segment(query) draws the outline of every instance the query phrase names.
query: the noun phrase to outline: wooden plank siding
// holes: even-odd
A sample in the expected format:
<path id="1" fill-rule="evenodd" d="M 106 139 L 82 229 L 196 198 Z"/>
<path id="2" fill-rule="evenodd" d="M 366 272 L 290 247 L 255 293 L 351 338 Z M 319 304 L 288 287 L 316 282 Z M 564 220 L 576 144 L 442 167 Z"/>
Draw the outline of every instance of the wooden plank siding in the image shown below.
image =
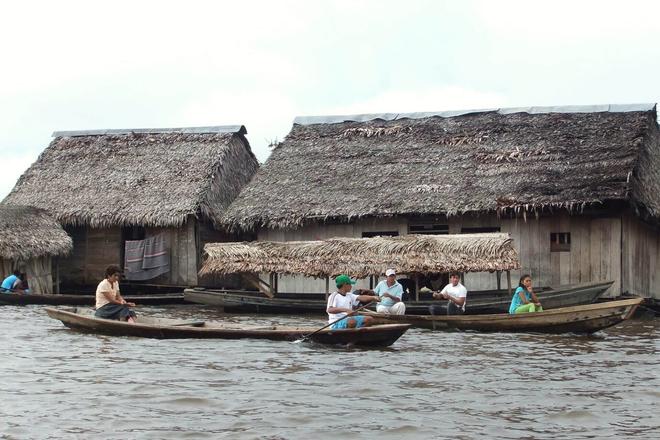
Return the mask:
<path id="1" fill-rule="evenodd" d="M 65 229 L 73 238 L 73 252 L 65 257 L 61 257 L 59 261 L 60 267 L 60 277 L 63 283 L 78 285 L 94 285 L 104 278 L 107 266 L 111 264 L 120 264 L 121 252 L 121 229 L 117 227 L 104 229 L 97 229 L 86 227 L 69 227 Z"/>
<path id="2" fill-rule="evenodd" d="M 621 290 L 626 293 L 660 299 L 660 233 L 658 229 L 645 224 L 629 214 L 625 214 L 623 218 L 622 232 L 623 230 L 622 263 L 621 271 L 622 283 Z"/>
<path id="3" fill-rule="evenodd" d="M 170 254 L 170 273 L 157 278 L 152 282 L 160 284 L 169 284 L 183 286 L 197 286 L 197 272 L 200 264 L 199 255 L 197 244 L 199 240 L 197 236 L 196 220 L 190 215 L 187 222 L 179 228 L 151 228 L 147 229 L 147 236 L 152 236 L 159 233 L 165 233 L 169 244 Z"/>
<path id="4" fill-rule="evenodd" d="M 498 218 L 494 215 L 450 217 L 447 221 L 450 233 L 460 233 L 463 227 L 499 227 L 501 231 L 510 233 L 520 257 L 522 269 L 511 273 L 514 287 L 523 273 L 531 274 L 537 286 L 554 286 L 604 280 L 614 280 L 614 285 L 604 294 L 611 297 L 627 292 L 648 296 L 660 297 L 660 234 L 657 230 L 643 224 L 633 216 L 570 215 L 564 211 L 551 216 L 520 218 Z M 349 224 L 310 225 L 296 230 L 263 230 L 258 233 L 258 240 L 275 241 L 314 240 L 340 236 L 347 237 L 361 237 L 363 232 L 398 231 L 400 235 L 408 234 L 408 224 L 417 222 L 402 218 L 359 220 Z M 279 276 L 279 290 L 289 292 L 325 292 L 325 280 L 308 278 L 301 276 Z M 466 285 L 470 290 L 496 289 L 496 275 L 487 273 L 470 273 L 465 276 Z M 570 251 L 551 252 L 551 233 L 570 233 L 571 239 Z M 359 280 L 358 287 L 369 288 L 369 279 Z M 268 279 L 268 274 L 262 274 L 262 279 Z"/>
<path id="5" fill-rule="evenodd" d="M 85 227 L 66 227 L 73 240 L 73 251 L 69 256 L 59 258 L 60 277 L 63 284 L 93 286 L 103 279 L 107 266 L 111 264 L 123 266 L 122 258 L 124 245 L 121 228 L 117 227 L 112 228 L 100 229 Z M 152 284 L 191 286 L 197 286 L 197 274 L 200 262 L 198 245 L 199 241 L 195 218 L 191 217 L 181 228 L 145 227 L 145 236 L 150 237 L 161 233 L 165 234 L 170 252 L 170 272 L 146 282 Z"/>

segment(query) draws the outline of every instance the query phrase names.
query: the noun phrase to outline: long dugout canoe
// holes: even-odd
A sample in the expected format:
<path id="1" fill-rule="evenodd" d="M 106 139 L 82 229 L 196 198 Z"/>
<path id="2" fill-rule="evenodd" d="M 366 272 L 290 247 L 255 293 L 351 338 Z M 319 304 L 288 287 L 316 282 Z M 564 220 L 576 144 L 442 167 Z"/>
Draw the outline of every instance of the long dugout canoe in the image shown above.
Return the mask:
<path id="1" fill-rule="evenodd" d="M 374 318 L 376 323 L 406 323 L 416 327 L 438 330 L 469 330 L 485 332 L 529 332 L 552 333 L 593 333 L 629 319 L 643 300 L 641 297 L 630 299 L 546 310 L 542 312 L 518 314 L 514 315 L 506 314 L 447 316 L 402 315 L 390 315 L 367 312 L 362 313 Z"/>
<path id="2" fill-rule="evenodd" d="M 83 294 L 28 294 L 6 293 L 0 293 L 0 305 L 26 305 L 30 304 L 45 305 L 82 305 L 93 306 L 95 303 L 95 295 Z M 140 295 L 124 296 L 127 301 L 134 302 L 139 305 L 153 305 L 180 304 L 184 303 L 184 295 L 181 293 L 172 293 L 168 294 Z"/>
<path id="3" fill-rule="evenodd" d="M 223 308 L 225 312 L 249 313 L 296 314 L 315 314 L 324 313 L 326 306 L 325 294 L 304 294 L 282 293 L 273 298 L 269 298 L 258 292 L 248 291 L 230 291 L 188 289 L 184 290 L 184 301 Z M 586 283 L 562 286 L 556 289 L 547 289 L 537 292 L 545 308 L 554 308 L 593 303 L 613 284 L 612 280 L 602 282 Z M 507 312 L 513 295 L 504 290 L 468 292 L 467 309 L 467 314 L 474 315 L 501 313 Z M 446 305 L 446 301 L 430 300 L 426 301 L 406 301 L 406 314 L 424 315 L 429 314 L 429 305 L 436 305 L 441 307 L 441 312 Z"/>
<path id="4" fill-rule="evenodd" d="M 230 325 L 216 321 L 175 320 L 138 315 L 135 324 L 120 321 L 97 318 L 93 315 L 93 311 L 79 308 L 46 308 L 48 315 L 52 318 L 60 321 L 69 328 L 85 332 L 105 334 L 115 336 L 129 336 L 162 339 L 264 339 L 280 341 L 295 341 L 315 332 L 318 327 L 253 326 Z M 369 347 L 385 347 L 391 345 L 411 327 L 407 324 L 385 324 L 364 328 L 336 330 L 325 329 L 310 336 L 310 340 L 321 344 L 340 345 L 355 345 Z"/>

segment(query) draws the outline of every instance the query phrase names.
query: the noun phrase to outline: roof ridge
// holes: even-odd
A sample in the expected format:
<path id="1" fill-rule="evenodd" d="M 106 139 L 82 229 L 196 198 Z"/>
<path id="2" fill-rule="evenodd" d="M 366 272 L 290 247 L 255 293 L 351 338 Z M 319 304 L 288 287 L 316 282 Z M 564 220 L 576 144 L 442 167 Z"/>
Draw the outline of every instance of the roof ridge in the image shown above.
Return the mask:
<path id="1" fill-rule="evenodd" d="M 182 127 L 166 128 L 147 128 L 125 129 L 99 129 L 87 130 L 57 131 L 53 132 L 52 137 L 69 137 L 84 136 L 107 135 L 136 134 L 153 134 L 176 133 L 199 134 L 224 133 L 231 133 L 248 134 L 244 125 L 223 125 L 221 126 Z"/>
<path id="2" fill-rule="evenodd" d="M 544 106 L 500 108 L 492 108 L 430 112 L 392 113 L 356 114 L 352 115 L 298 116 L 294 119 L 294 124 L 303 125 L 340 123 L 345 122 L 365 122 L 379 119 L 386 121 L 391 121 L 401 119 L 419 119 L 431 117 L 442 117 L 447 118 L 480 113 L 496 113 L 504 115 L 516 113 L 541 114 L 548 113 L 592 113 L 607 112 L 616 113 L 646 111 L 655 111 L 656 103 L 639 103 L 637 104 L 620 104 L 586 105 Z"/>

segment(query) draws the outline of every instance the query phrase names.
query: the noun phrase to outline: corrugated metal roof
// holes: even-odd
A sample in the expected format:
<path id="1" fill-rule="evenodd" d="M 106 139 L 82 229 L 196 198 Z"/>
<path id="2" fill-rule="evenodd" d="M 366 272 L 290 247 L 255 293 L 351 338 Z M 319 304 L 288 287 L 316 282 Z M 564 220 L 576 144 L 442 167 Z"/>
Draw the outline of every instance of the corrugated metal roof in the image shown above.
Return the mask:
<path id="1" fill-rule="evenodd" d="M 340 123 L 345 122 L 364 122 L 374 120 L 390 121 L 400 119 L 419 119 L 431 117 L 453 117 L 472 114 L 495 112 L 503 115 L 517 113 L 539 114 L 550 113 L 587 113 L 610 112 L 627 112 L 650 111 L 655 109 L 656 103 L 645 103 L 643 104 L 628 104 L 594 105 L 549 106 L 506 108 L 495 108 L 433 112 L 393 113 L 346 115 L 312 116 L 299 116 L 294 119 L 294 124 L 304 125 Z"/>
<path id="2" fill-rule="evenodd" d="M 133 134 L 143 134 L 182 133 L 198 134 L 221 133 L 236 133 L 247 134 L 246 128 L 242 125 L 227 125 L 224 126 L 190 127 L 168 128 L 151 128 L 129 129 L 109 129 L 89 130 L 67 131 L 57 131 L 52 134 L 53 137 L 70 137 L 83 136 L 106 135 Z"/>

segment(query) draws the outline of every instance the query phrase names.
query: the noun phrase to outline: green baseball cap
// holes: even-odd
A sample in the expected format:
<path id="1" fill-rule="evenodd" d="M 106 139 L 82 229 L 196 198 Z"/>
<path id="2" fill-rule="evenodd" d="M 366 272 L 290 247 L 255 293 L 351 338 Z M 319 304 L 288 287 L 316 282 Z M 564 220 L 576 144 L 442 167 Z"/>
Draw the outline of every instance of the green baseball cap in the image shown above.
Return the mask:
<path id="1" fill-rule="evenodd" d="M 356 284 L 356 281 L 349 279 L 351 278 L 347 275 L 342 275 L 344 274 L 340 275 L 335 278 L 336 286 L 340 287 L 345 284 L 352 284 L 352 285 Z"/>

